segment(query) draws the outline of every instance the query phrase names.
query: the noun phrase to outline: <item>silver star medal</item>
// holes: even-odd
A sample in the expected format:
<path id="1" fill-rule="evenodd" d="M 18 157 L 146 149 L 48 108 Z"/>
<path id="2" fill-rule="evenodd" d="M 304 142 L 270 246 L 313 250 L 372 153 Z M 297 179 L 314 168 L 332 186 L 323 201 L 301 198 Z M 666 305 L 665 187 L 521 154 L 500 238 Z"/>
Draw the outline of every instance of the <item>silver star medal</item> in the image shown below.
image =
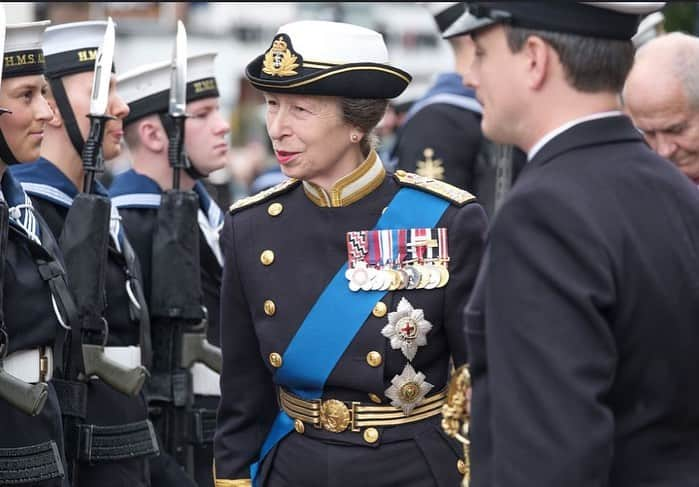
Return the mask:
<path id="1" fill-rule="evenodd" d="M 426 334 L 432 329 L 432 324 L 424 318 L 424 313 L 422 309 L 414 309 L 407 299 L 402 297 L 397 307 L 397 311 L 388 313 L 388 324 L 381 330 L 381 334 L 389 340 L 393 349 L 400 349 L 405 357 L 409 360 L 413 360 L 419 347 L 427 344 Z"/>
<path id="2" fill-rule="evenodd" d="M 349 269 L 345 272 L 345 276 L 349 281 L 349 288 L 353 291 L 357 291 L 360 289 L 367 290 L 371 290 L 373 281 L 376 275 L 376 269 L 367 266 L 366 262 L 357 262 L 353 268 Z"/>
<path id="3" fill-rule="evenodd" d="M 410 414 L 412 410 L 422 402 L 428 393 L 434 386 L 425 380 L 426 378 L 424 374 L 420 372 L 416 372 L 410 364 L 407 364 L 400 375 L 395 375 L 391 381 L 392 385 L 384 392 L 385 396 L 391 399 L 391 403 L 394 407 L 401 408 L 406 416 Z"/>

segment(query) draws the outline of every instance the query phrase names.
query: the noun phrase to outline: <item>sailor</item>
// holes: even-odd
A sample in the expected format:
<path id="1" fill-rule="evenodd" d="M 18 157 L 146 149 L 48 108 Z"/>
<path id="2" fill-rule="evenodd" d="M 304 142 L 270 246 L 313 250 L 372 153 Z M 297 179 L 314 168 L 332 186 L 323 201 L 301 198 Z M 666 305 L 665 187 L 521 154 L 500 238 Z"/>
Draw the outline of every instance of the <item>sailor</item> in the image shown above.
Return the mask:
<path id="1" fill-rule="evenodd" d="M 35 206 L 61 241 L 68 237 L 72 229 L 65 225 L 73 200 L 83 190 L 84 170 L 81 156 L 88 133 L 90 96 L 97 49 L 102 44 L 107 23 L 101 20 L 58 25 L 47 29 L 43 39 L 50 90 L 48 98 L 55 115 L 46 127 L 40 158 L 35 164 L 18 167 L 14 175 L 30 195 Z M 150 485 L 146 458 L 157 453 L 157 444 L 147 417 L 147 410 L 143 394 L 128 395 L 115 389 L 94 375 L 87 383 L 87 401 L 86 418 L 66 432 L 74 473 L 74 486 L 108 486 L 133 487 Z M 142 297 L 138 262 L 122 227 L 116 209 L 112 208 L 106 270 L 106 310 L 103 317 L 107 336 L 105 355 L 125 368 L 132 369 L 141 365 L 141 344 L 149 336 L 147 307 Z M 123 119 L 128 113 L 128 107 L 116 93 L 116 77 L 112 75 L 106 114 L 114 118 L 106 123 L 102 148 L 105 160 L 115 157 L 121 149 Z M 106 196 L 106 190 L 96 181 L 92 189 L 96 194 Z"/>
<path id="2" fill-rule="evenodd" d="M 474 193 L 489 214 L 493 213 L 512 184 L 526 159 L 522 152 L 510 145 L 494 144 L 483 136 L 480 126 L 482 107 L 473 90 L 464 85 L 464 77 L 467 73 L 474 54 L 473 44 L 469 36 L 458 36 L 447 41 L 454 60 L 453 70 L 439 73 L 430 88 L 412 105 L 399 129 L 391 157 L 396 168 L 414 172 L 420 175 L 444 181 Z M 461 2 L 429 2 L 424 5 L 432 15 L 440 35 L 464 12 L 466 3 Z"/>
<path id="3" fill-rule="evenodd" d="M 9 228 L 2 228 L 0 275 L 0 448 L 0 485 L 55 487 L 69 487 L 65 462 L 61 413 L 52 378 L 55 361 L 70 323 L 66 309 L 72 302 L 66 288 L 57 244 L 48 226 L 35 211 L 30 199 L 8 169 L 9 165 L 32 162 L 39 157 L 44 131 L 53 114 L 45 98 L 44 55 L 41 48 L 42 35 L 50 21 L 8 25 L 4 44 L 0 106 L 3 112 L 0 116 L 0 198 L 5 209 L 9 208 Z M 8 387 L 12 382 L 19 383 L 20 387 Z"/>
<path id="4" fill-rule="evenodd" d="M 469 79 L 484 107 L 482 123 L 484 134 L 497 142 L 514 144 L 526 152 L 529 160 L 491 225 L 486 253 L 474 292 L 465 313 L 472 383 L 471 454 L 474 487 L 525 485 L 544 487 L 697 485 L 699 479 L 699 390 L 696 386 L 699 303 L 699 193 L 694 184 L 667 161 L 653 152 L 619 106 L 619 94 L 634 60 L 633 38 L 641 15 L 660 8 L 661 2 L 486 2 L 469 4 L 469 13 L 459 18 L 445 35 L 472 35 L 477 50 Z"/>
<path id="5" fill-rule="evenodd" d="M 122 222 L 131 238 L 142 264 L 146 293 L 149 301 L 153 275 L 164 270 L 153 268 L 151 259 L 154 235 L 162 192 L 173 187 L 173 171 L 168 159 L 170 117 L 167 115 L 171 72 L 170 61 L 163 61 L 135 68 L 119 77 L 118 88 L 131 110 L 124 122 L 125 137 L 132 159 L 132 168 L 116 177 L 110 189 L 110 196 L 122 215 Z M 185 150 L 193 167 L 181 173 L 181 189 L 194 191 L 198 195 L 199 257 L 204 304 L 208 315 L 208 341 L 216 346 L 219 342 L 218 308 L 223 257 L 219 243 L 219 233 L 223 224 L 223 213 L 204 187 L 201 179 L 228 164 L 228 143 L 226 137 L 230 129 L 220 112 L 218 88 L 214 70 L 216 53 L 208 52 L 188 57 L 187 62 L 187 118 L 185 122 Z M 198 429 L 192 439 L 166 440 L 194 442 L 194 476 L 199 486 L 212 485 L 213 433 L 220 391 L 218 374 L 201 363 L 195 363 L 191 370 L 195 397 L 192 422 Z M 162 469 L 153 465 L 154 485 L 156 476 L 161 476 Z M 171 433 L 160 432 L 167 437 Z"/>
<path id="6" fill-rule="evenodd" d="M 461 314 L 474 282 L 483 246 L 486 214 L 471 194 L 438 180 L 400 171 L 389 175 L 377 155 L 372 131 L 384 114 L 389 99 L 398 96 L 412 79 L 408 73 L 388 63 L 388 51 L 380 33 L 350 24 L 302 20 L 279 27 L 267 50 L 247 65 L 246 77 L 265 97 L 267 130 L 287 182 L 235 203 L 228 212 L 222 235 L 224 262 L 221 297 L 221 340 L 224 361 L 215 445 L 216 486 L 248 485 L 349 486 L 459 486 L 464 467 L 459 446 L 442 435 L 439 423 L 451 359 L 458 365 L 467 361 Z"/>

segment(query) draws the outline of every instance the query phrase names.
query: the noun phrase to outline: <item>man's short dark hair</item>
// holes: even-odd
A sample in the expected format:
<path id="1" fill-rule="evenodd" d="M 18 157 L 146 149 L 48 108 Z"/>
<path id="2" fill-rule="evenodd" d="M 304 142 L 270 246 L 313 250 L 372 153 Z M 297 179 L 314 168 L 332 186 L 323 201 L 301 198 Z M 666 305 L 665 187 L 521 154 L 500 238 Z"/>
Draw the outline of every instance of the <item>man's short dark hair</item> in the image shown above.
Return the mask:
<path id="1" fill-rule="evenodd" d="M 588 37 L 579 35 L 506 26 L 506 37 L 511 51 L 516 53 L 522 49 L 528 37 L 533 36 L 540 37 L 554 49 L 560 58 L 567 79 L 571 86 L 580 91 L 589 93 L 602 92 L 609 92 L 618 93 L 622 91 L 627 76 L 633 64 L 634 56 L 634 47 L 630 40 L 614 40 Z"/>

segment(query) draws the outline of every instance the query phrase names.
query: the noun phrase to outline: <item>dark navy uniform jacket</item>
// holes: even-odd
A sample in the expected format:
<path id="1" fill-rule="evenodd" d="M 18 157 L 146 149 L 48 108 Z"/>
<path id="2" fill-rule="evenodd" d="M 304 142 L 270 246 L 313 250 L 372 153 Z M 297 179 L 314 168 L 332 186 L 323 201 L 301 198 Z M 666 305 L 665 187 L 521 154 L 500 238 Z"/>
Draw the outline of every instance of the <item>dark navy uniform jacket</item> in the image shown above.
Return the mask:
<path id="1" fill-rule="evenodd" d="M 1 256 L 5 261 L 3 288 L 3 308 L 5 329 L 9 338 L 8 354 L 24 350 L 36 349 L 40 347 L 54 347 L 54 353 L 58 352 L 56 344 L 61 342 L 65 332 L 60 325 L 52 305 L 50 287 L 40 276 L 34 259 L 29 250 L 31 235 L 39 239 L 41 246 L 54 256 L 59 256 L 58 247 L 46 223 L 41 224 L 33 210 L 27 208 L 19 209 L 20 205 L 32 204 L 8 169 L 2 176 L 2 194 L 9 207 L 16 209 L 10 211 L 10 225 L 6 255 Z M 63 455 L 63 435 L 61 414 L 55 391 L 49 381 L 49 397 L 44 407 L 37 417 L 31 417 L 0 399 L 0 448 L 27 447 L 54 440 L 59 450 L 59 455 Z M 67 480 L 56 479 L 45 484 L 49 487 L 67 486 Z M 62 317 L 63 321 L 67 323 L 67 317 Z M 58 359 L 60 354 L 53 356 Z"/>
<path id="2" fill-rule="evenodd" d="M 493 223 L 484 262 L 467 313 L 467 331 L 473 387 L 471 431 L 473 487 L 529 485 L 540 487 L 607 486 L 611 487 L 666 486 L 686 487 L 699 485 L 699 356 L 699 191 L 671 163 L 652 153 L 628 118 L 620 115 L 580 123 L 551 139 L 528 163 Z"/>
<path id="3" fill-rule="evenodd" d="M 73 199 L 78 193 L 77 188 L 56 166 L 46 159 L 40 159 L 35 163 L 19 166 L 13 166 L 12 171 L 32 200 L 36 209 L 46 220 L 57 239 L 63 231 L 64 222 Z M 109 328 L 109 335 L 107 346 L 123 346 L 138 345 L 140 336 L 140 323 L 136 317 L 131 315 L 129 297 L 126 290 L 125 260 L 123 256 L 116 246 L 115 240 L 126 239 L 125 233 L 112 224 L 108 256 L 106 282 L 107 304 L 105 315 Z M 88 415 L 86 422 L 101 425 L 115 425 L 141 421 L 148 417 L 142 395 L 134 398 L 116 391 L 101 381 L 93 380 L 88 391 Z M 96 191 L 106 195 L 106 190 L 97 182 Z"/>
<path id="4" fill-rule="evenodd" d="M 162 190 L 156 182 L 147 176 L 129 170 L 116 176 L 109 192 L 112 202 L 119 210 L 123 223 L 140 261 L 143 274 L 146 299 L 150 302 L 152 269 L 151 260 L 153 239 Z M 219 344 L 218 310 L 221 281 L 221 258 L 219 242 L 219 233 L 223 223 L 223 213 L 209 195 L 201 182 L 196 182 L 194 190 L 199 197 L 200 205 L 199 219 L 200 235 L 200 262 L 204 303 L 208 311 L 209 326 L 207 332 L 208 341 L 215 345 Z"/>
<path id="5" fill-rule="evenodd" d="M 291 180 L 233 206 L 226 218 L 222 235 L 222 245 L 225 257 L 221 305 L 221 328 L 223 357 L 222 392 L 215 443 L 217 485 L 227 485 L 229 480 L 250 478 L 250 465 L 258 459 L 262 444 L 278 411 L 276 377 L 271 354 L 277 353 L 282 356 L 306 316 L 334 275 L 347 260 L 346 232 L 372 229 L 386 207 L 401 187 L 398 177 L 385 174 L 379 158 L 373 153 L 355 172 L 339 181 L 330 196 L 313 184 Z M 474 282 L 481 256 L 486 220 L 480 204 L 460 202 L 449 205 L 436 226 L 448 228 L 451 279 L 445 288 L 390 291 L 381 299 L 390 314 L 404 296 L 414 308 L 420 308 L 434 327 L 427 335 L 427 345 L 419 348 L 411 364 L 434 386 L 432 395 L 445 387 L 448 379 L 450 355 L 457 364 L 467 361 L 462 325 L 462 312 Z M 323 398 L 388 405 L 390 401 L 384 394 L 394 376 L 402 372 L 408 361 L 399 350 L 394 350 L 381 331 L 388 321 L 388 315 L 370 313 L 324 383 Z M 443 437 L 437 416 L 418 422 L 390 427 L 379 427 L 379 441 L 369 445 L 360 433 L 349 431 L 335 433 L 307 426 L 303 438 L 311 437 L 328 445 L 343 445 L 376 449 L 376 462 L 386 462 L 380 469 L 384 478 L 375 480 L 384 485 L 395 473 L 399 460 L 382 456 L 381 445 L 402 440 L 431 445 L 420 461 L 433 465 L 434 485 L 458 485 L 457 458 L 461 450 Z M 313 461 L 298 452 L 297 464 L 304 466 Z M 380 353 L 380 365 L 367 359 L 369 352 Z M 260 470 L 259 485 L 263 485 L 269 460 Z M 273 261 L 265 263 L 262 253 L 267 250 L 273 251 Z M 349 465 L 358 476 L 368 468 Z M 356 476 L 343 479 L 346 484 L 362 481 Z M 319 465 L 318 478 L 330 475 Z M 269 300 L 274 304 L 272 314 L 264 302 Z M 359 174 L 374 174 L 369 180 Z M 337 313 L 343 313 L 342 305 L 338 304 Z M 274 458 L 274 450 L 266 458 Z M 356 182 L 353 189 L 347 183 Z"/>

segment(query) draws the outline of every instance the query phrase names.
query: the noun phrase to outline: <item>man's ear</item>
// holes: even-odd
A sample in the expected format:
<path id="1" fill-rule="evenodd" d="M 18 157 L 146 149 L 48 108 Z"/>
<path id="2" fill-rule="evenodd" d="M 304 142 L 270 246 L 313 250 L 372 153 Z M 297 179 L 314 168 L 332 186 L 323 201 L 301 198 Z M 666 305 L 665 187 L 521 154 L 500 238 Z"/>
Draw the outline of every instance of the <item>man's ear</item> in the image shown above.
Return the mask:
<path id="1" fill-rule="evenodd" d="M 152 152 L 158 153 L 166 150 L 167 146 L 166 144 L 167 138 L 161 123 L 160 123 L 151 117 L 149 117 L 139 123 L 138 130 L 139 136 L 142 144 Z"/>
<path id="2" fill-rule="evenodd" d="M 545 41 L 537 36 L 533 35 L 528 37 L 522 49 L 524 55 L 525 65 L 525 76 L 528 81 L 528 87 L 536 91 L 542 87 L 549 75 L 549 70 L 551 66 L 553 52 Z"/>
<path id="3" fill-rule="evenodd" d="M 53 113 L 53 118 L 47 122 L 49 126 L 56 128 L 61 128 L 64 124 L 62 116 L 59 109 L 53 96 L 48 96 L 48 94 L 45 98 L 47 102 Z"/>

